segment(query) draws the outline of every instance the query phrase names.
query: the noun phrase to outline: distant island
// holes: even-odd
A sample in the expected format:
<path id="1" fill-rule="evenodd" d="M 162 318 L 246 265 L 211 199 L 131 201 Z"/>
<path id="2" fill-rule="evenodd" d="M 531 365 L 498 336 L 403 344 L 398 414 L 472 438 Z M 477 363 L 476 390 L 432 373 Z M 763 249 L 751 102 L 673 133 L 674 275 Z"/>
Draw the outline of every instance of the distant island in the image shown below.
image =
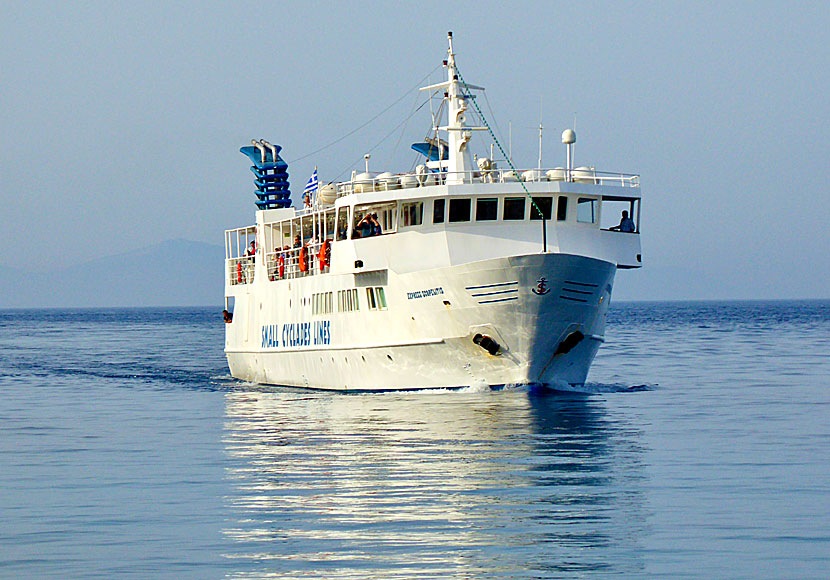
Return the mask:
<path id="1" fill-rule="evenodd" d="M 0 279 L 0 308 L 130 307 L 157 306 L 203 306 L 216 305 L 220 310 L 223 298 L 223 270 L 224 250 L 221 246 L 181 239 L 174 239 L 127 253 L 101 257 L 91 261 L 48 272 L 31 272 L 3 265 L 4 274 Z"/>

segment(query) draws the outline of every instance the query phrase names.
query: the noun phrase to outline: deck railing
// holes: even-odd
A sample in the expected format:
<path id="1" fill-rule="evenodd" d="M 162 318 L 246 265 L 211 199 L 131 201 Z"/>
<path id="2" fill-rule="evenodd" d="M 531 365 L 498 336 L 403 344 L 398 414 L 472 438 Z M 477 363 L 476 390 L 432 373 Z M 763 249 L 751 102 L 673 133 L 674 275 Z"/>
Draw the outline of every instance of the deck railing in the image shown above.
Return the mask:
<path id="1" fill-rule="evenodd" d="M 446 172 L 413 173 L 389 175 L 367 179 L 356 179 L 336 184 L 338 197 L 354 193 L 408 189 L 433 185 L 444 185 L 448 183 L 516 183 L 521 181 L 526 183 L 560 181 L 622 187 L 639 187 L 640 175 L 597 171 L 590 168 L 580 168 L 569 170 L 560 168 L 548 169 L 515 170 L 500 169 L 480 170 L 454 173 Z"/>
<path id="2" fill-rule="evenodd" d="M 323 265 L 320 259 L 320 253 L 323 246 L 323 242 L 308 243 L 303 247 L 271 251 L 265 253 L 265 261 L 268 279 L 272 281 L 310 276 L 328 272 L 330 267 Z"/>
<path id="3" fill-rule="evenodd" d="M 330 268 L 322 264 L 320 253 L 323 246 L 322 242 L 309 243 L 302 247 L 266 252 L 264 257 L 268 279 L 272 281 L 310 276 L 328 272 Z M 255 279 L 255 260 L 253 256 L 226 259 L 228 279 L 230 285 L 251 284 Z M 300 257 L 304 250 L 304 256 Z"/>
<path id="4" fill-rule="evenodd" d="M 243 256 L 245 257 L 230 258 L 226 260 L 228 271 L 228 279 L 230 285 L 248 284 L 253 283 L 255 275 L 254 256 Z"/>

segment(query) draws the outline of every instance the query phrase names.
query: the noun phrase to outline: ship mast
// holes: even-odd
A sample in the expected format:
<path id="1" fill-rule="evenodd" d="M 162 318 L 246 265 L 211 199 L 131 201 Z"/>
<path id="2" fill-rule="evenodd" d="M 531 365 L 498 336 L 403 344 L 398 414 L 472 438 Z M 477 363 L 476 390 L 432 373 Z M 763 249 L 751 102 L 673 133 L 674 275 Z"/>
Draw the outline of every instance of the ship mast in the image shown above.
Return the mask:
<path id="1" fill-rule="evenodd" d="M 448 35 L 449 44 L 447 65 L 448 77 L 448 122 L 447 126 L 449 150 L 450 148 L 447 184 L 463 183 L 466 173 L 473 170 L 472 160 L 468 145 L 472 133 L 466 129 L 466 120 L 465 113 L 467 109 L 467 96 L 460 90 L 458 74 L 456 69 L 452 35 L 451 31 Z"/>
<path id="2" fill-rule="evenodd" d="M 448 81 L 421 88 L 420 90 L 428 90 L 445 89 L 448 103 L 448 114 L 447 125 L 437 129 L 447 131 L 448 153 L 448 160 L 444 163 L 439 160 L 440 166 L 448 172 L 446 184 L 459 184 L 470 180 L 472 171 L 476 169 L 468 144 L 471 138 L 472 130 L 487 130 L 487 127 L 475 127 L 467 126 L 465 113 L 468 107 L 468 100 L 474 98 L 462 89 L 457 71 L 453 46 L 452 32 L 448 32 L 448 57 L 446 64 Z M 483 87 L 466 84 L 467 89 L 484 90 Z"/>

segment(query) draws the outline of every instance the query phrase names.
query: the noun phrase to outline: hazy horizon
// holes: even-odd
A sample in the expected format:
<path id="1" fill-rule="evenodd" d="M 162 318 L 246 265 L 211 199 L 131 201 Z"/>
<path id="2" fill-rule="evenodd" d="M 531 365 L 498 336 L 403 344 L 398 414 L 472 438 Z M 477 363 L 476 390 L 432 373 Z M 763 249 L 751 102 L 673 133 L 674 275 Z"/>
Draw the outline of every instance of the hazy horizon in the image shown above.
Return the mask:
<path id="1" fill-rule="evenodd" d="M 2 40 L 2 139 L 0 211 L 4 219 L 0 264 L 26 271 L 48 271 L 181 238 L 213 245 L 221 245 L 223 230 L 253 223 L 254 199 L 248 161 L 237 150 L 257 137 L 282 145 L 295 200 L 316 165 L 323 183 L 363 167 L 363 154 L 370 150 L 372 170 L 408 171 L 417 155 L 408 146 L 424 137 L 430 123 L 428 107 L 406 121 L 420 101 L 415 86 L 440 80 L 448 30 L 453 30 L 458 63 L 466 81 L 487 87 L 484 109 L 519 167 L 536 167 L 540 113 L 544 125 L 543 166 L 564 165 L 561 131 L 577 124 L 576 164 L 641 174 L 643 270 L 618 272 L 614 299 L 774 299 L 829 298 L 830 254 L 825 233 L 830 215 L 830 179 L 827 172 L 830 65 L 825 38 L 830 12 L 826 4 L 757 3 L 749 9 L 721 4 L 578 5 L 531 2 L 505 10 L 501 4 L 480 2 L 472 12 L 429 1 L 412 10 L 395 5 L 355 4 L 321 8 L 303 3 L 222 6 L 94 3 L 81 6 L 32 2 L 0 9 L 6 28 Z M 412 20 L 428 18 L 432 25 L 415 30 Z M 350 136 L 312 156 L 308 154 L 353 132 Z"/>

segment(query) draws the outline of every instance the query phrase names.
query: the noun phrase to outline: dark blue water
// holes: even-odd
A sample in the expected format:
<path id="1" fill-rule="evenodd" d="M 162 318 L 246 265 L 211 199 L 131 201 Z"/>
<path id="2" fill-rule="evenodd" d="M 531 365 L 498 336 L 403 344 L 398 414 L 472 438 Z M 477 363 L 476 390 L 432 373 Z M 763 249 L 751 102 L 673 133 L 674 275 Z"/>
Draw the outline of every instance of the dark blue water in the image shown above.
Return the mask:
<path id="1" fill-rule="evenodd" d="M 830 556 L 830 302 L 804 302 L 623 304 L 612 307 L 606 338 L 583 393 L 455 391 L 345 395 L 261 387 L 229 379 L 222 352 L 224 326 L 217 310 L 0 311 L 0 578 L 738 578 L 827 578 Z"/>

